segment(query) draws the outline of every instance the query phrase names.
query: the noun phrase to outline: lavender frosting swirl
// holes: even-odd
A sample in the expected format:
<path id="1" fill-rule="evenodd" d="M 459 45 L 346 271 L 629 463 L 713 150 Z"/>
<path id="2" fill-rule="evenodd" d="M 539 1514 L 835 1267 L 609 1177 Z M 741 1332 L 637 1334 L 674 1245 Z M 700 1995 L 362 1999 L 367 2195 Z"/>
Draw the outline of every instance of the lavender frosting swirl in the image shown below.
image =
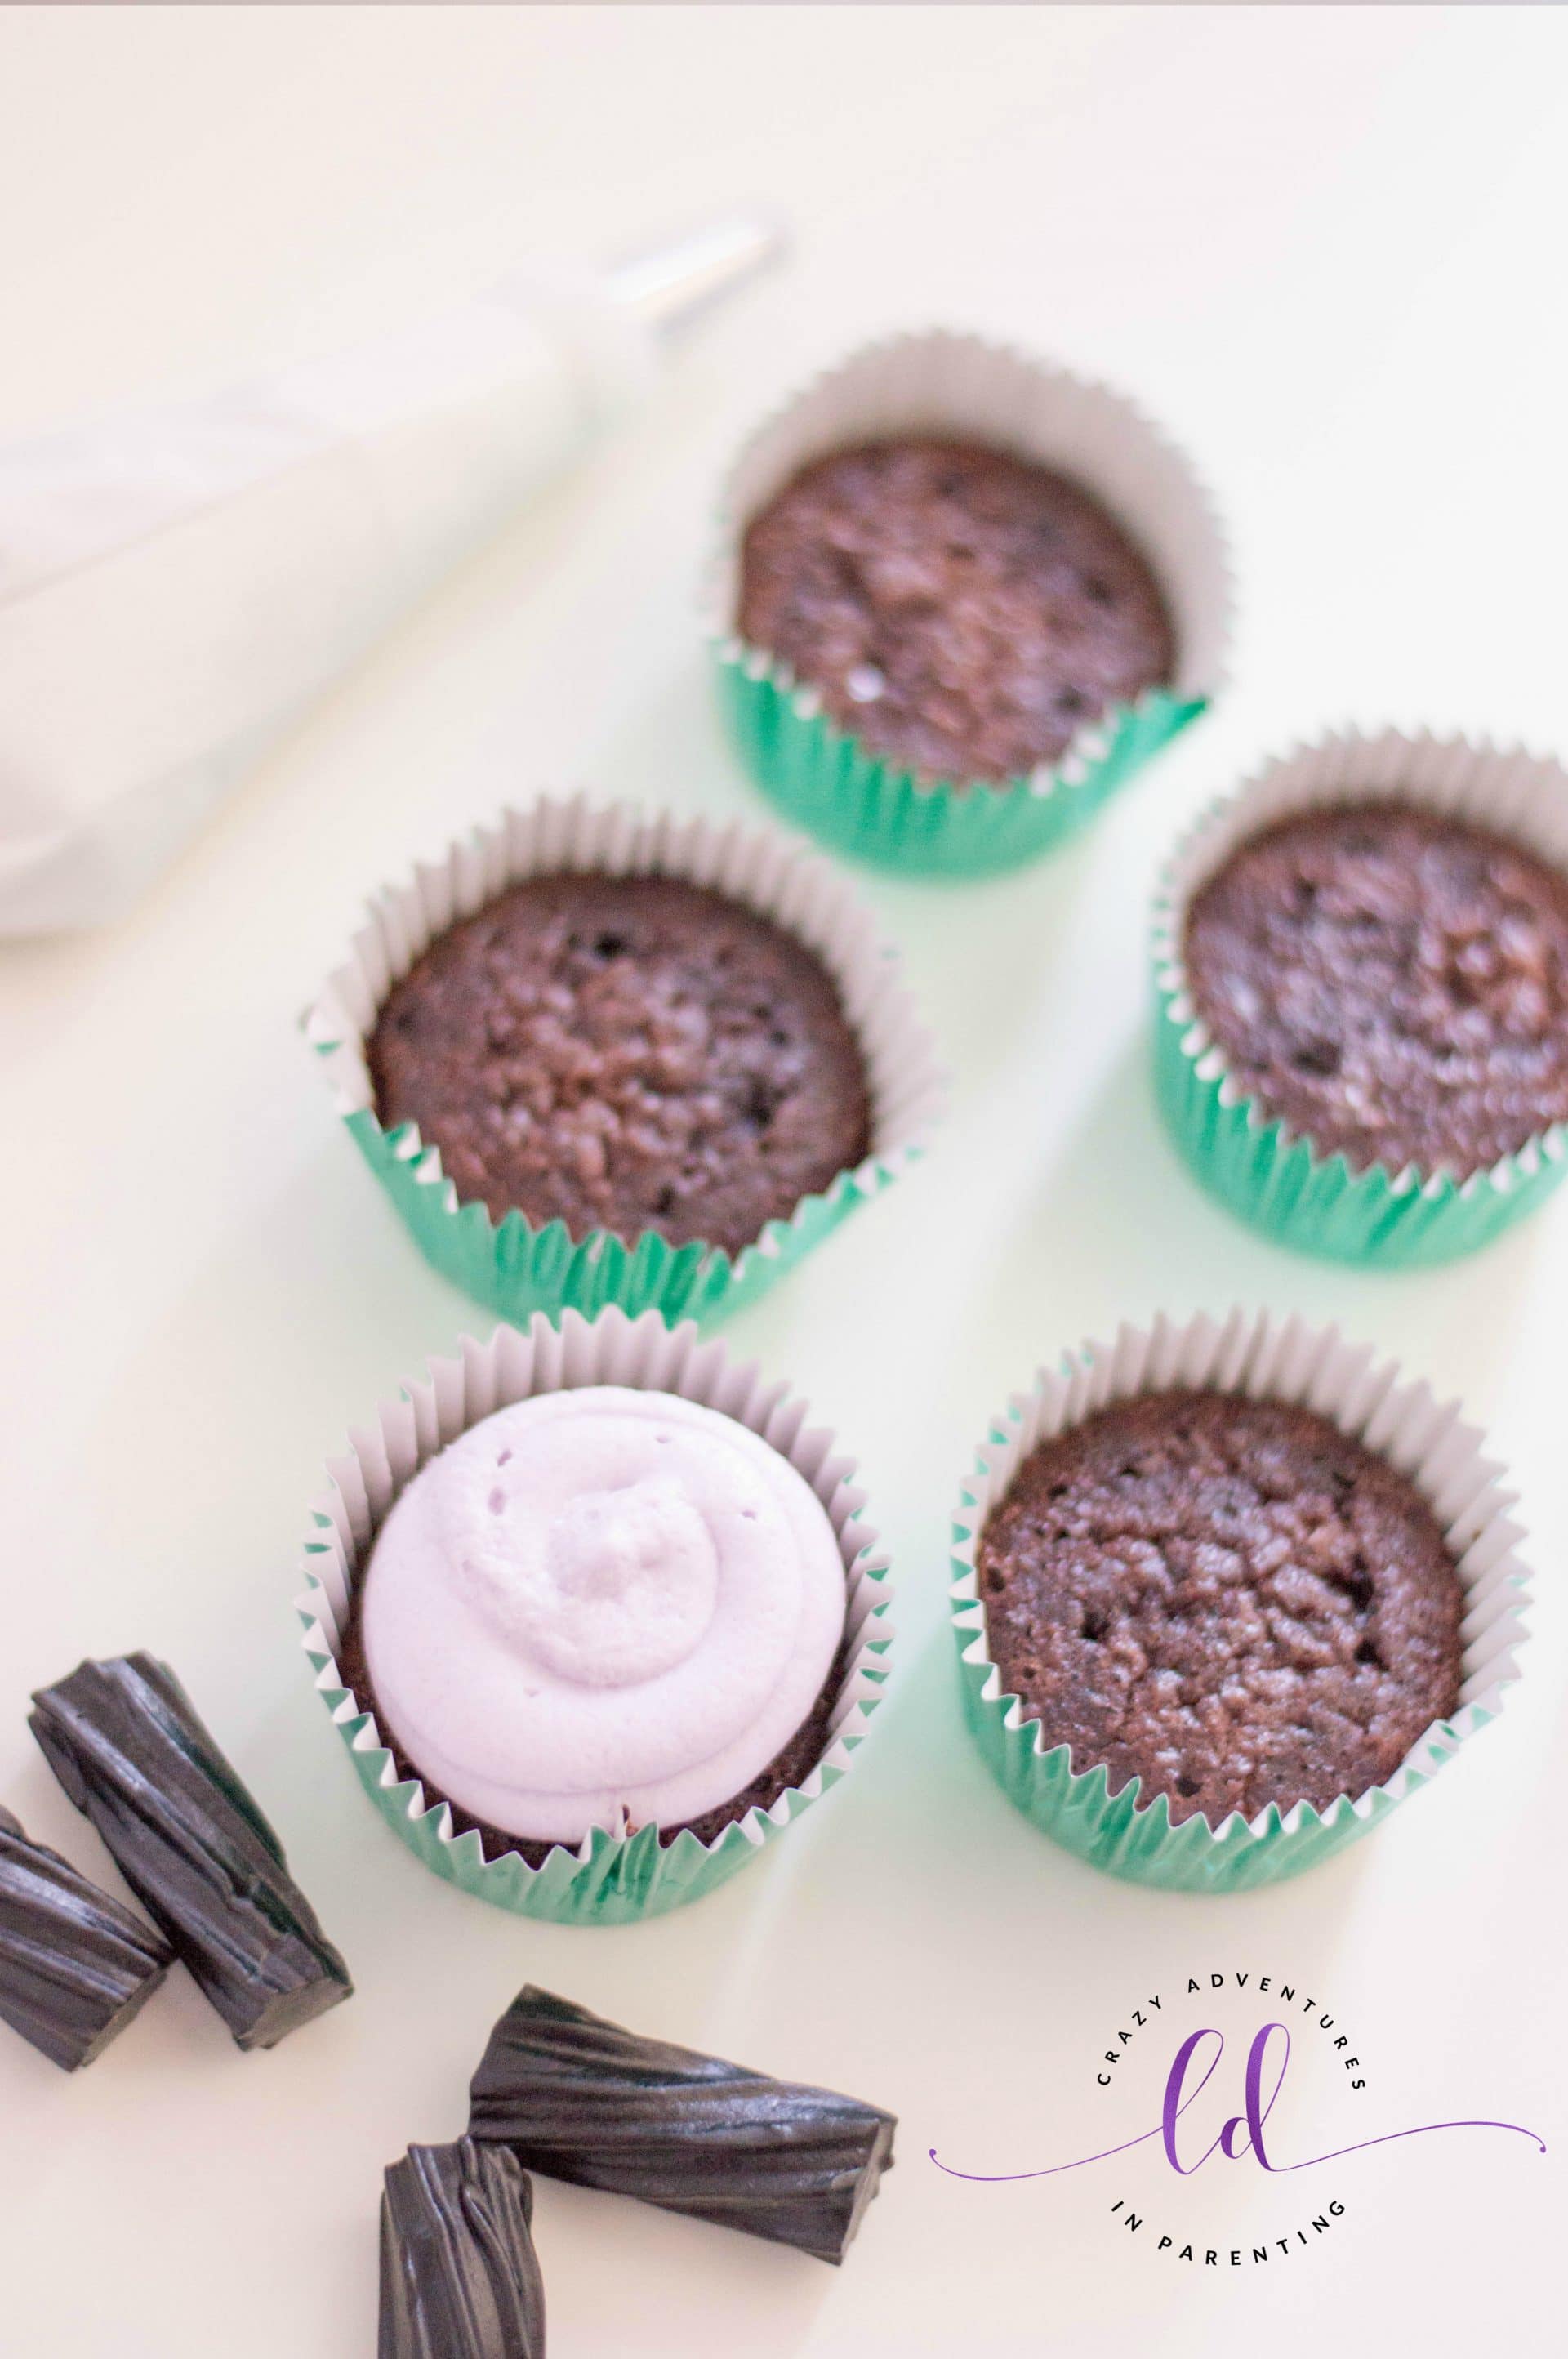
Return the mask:
<path id="1" fill-rule="evenodd" d="M 396 1500 L 373 1549 L 362 1603 L 364 1649 L 381 1714 L 428 1785 L 477 1817 L 520 1837 L 577 1843 L 594 1826 L 678 1822 L 706 1814 L 748 1786 L 799 1729 L 825 1683 L 843 1633 L 845 1570 L 829 1518 L 806 1480 L 779 1452 L 733 1419 L 673 1395 L 598 1386 L 536 1397 L 494 1413 L 430 1461 Z"/>

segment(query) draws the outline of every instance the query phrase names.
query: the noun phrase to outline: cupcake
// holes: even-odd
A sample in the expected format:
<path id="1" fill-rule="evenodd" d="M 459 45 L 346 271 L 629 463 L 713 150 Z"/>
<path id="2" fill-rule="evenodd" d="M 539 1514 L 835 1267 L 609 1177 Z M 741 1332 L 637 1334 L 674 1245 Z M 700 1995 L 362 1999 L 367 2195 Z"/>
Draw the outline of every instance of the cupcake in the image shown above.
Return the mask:
<path id="1" fill-rule="evenodd" d="M 1222 1331 L 1205 1320 L 1090 1349 L 1015 1406 L 961 1515 L 956 1617 L 970 1726 L 1005 1790 L 1045 1831 L 1095 1864 L 1141 1881 L 1194 1889 L 1242 1889 L 1294 1873 L 1339 1849 L 1432 1774 L 1468 1731 L 1493 1715 L 1513 1666 L 1522 1580 L 1492 1468 L 1455 1414 L 1325 1332 L 1235 1315 Z"/>
<path id="2" fill-rule="evenodd" d="M 578 802 L 510 815 L 403 892 L 382 895 L 347 966 L 307 1017 L 346 1122 L 429 1259 L 479 1300 L 513 1318 L 605 1305 L 711 1318 L 750 1299 L 914 1158 L 935 1116 L 939 1088 L 930 1052 L 886 951 L 827 864 L 783 842 Z"/>
<path id="3" fill-rule="evenodd" d="M 559 1332 L 540 1317 L 526 1336 L 508 1328 L 432 1371 L 337 1470 L 301 1608 L 311 1661 L 364 1782 L 397 1832 L 438 1872 L 499 1906 L 568 1921 L 620 1922 L 676 1906 L 725 1880 L 842 1771 L 877 1699 L 886 1647 L 884 1566 L 860 1521 L 849 1467 L 780 1391 L 649 1313 L 634 1323 L 612 1309 L 590 1325 L 568 1311 Z"/>
<path id="4" fill-rule="evenodd" d="M 1224 549 L 1205 497 L 1180 460 L 1130 407 L 1109 394 L 978 340 L 936 332 L 871 348 L 818 381 L 752 439 L 732 476 L 712 617 L 721 696 L 743 758 L 766 791 L 804 824 L 836 845 L 887 866 L 958 875 L 1010 866 L 1047 848 L 1086 820 L 1115 785 L 1207 704 L 1217 682 L 1229 598 Z"/>
<path id="5" fill-rule="evenodd" d="M 1531 1208 L 1561 1175 L 1568 1130 L 1568 776 L 1527 756 L 1390 733 L 1377 739 L 1335 738 L 1273 765 L 1201 822 L 1174 862 L 1156 924 L 1158 1080 L 1162 1103 L 1177 1144 L 1200 1179 L 1236 1211 L 1284 1244 L 1390 1267 L 1437 1262 L 1482 1244 Z"/>
<path id="6" fill-rule="evenodd" d="M 986 444 L 909 433 L 833 451 L 806 465 L 749 523 L 741 545 L 740 632 L 817 693 L 825 714 L 873 755 L 926 776 L 1004 785 L 1065 756 L 1082 723 L 1171 680 L 1175 660 L 1174 624 L 1148 560 L 1102 503 L 1054 470 Z"/>

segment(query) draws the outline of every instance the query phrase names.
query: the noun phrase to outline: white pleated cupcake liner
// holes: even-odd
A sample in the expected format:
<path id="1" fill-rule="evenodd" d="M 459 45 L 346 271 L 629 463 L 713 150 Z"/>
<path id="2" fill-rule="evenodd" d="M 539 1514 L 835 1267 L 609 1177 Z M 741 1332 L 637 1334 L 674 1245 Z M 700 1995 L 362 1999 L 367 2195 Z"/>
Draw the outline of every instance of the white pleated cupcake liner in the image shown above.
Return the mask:
<path id="1" fill-rule="evenodd" d="M 1180 843 L 1164 874 L 1153 921 L 1156 1075 L 1161 1104 L 1176 1143 L 1201 1182 L 1255 1226 L 1297 1249 L 1385 1268 L 1424 1266 L 1474 1250 L 1531 1212 L 1568 1169 L 1568 1125 L 1546 1125 L 1517 1152 L 1462 1180 L 1443 1168 L 1352 1167 L 1342 1154 L 1325 1156 L 1286 1123 L 1270 1117 L 1232 1072 L 1198 1011 L 1185 974 L 1184 953 L 1188 913 L 1198 892 L 1244 842 L 1303 811 L 1395 801 L 1481 827 L 1516 842 L 1568 876 L 1568 773 L 1559 762 L 1515 747 L 1390 728 L 1368 735 L 1351 729 L 1301 746 L 1270 762 L 1232 795 L 1213 804 Z"/>
<path id="2" fill-rule="evenodd" d="M 1013 1399 L 983 1451 L 955 1521 L 953 1615 L 968 1720 L 984 1757 L 1010 1798 L 1049 1835 L 1094 1864 L 1126 1878 L 1174 1889 L 1246 1890 L 1292 1875 L 1340 1851 L 1428 1780 L 1468 1737 L 1499 1712 L 1523 1637 L 1528 1587 L 1501 1472 L 1455 1404 L 1438 1402 L 1425 1383 L 1407 1381 L 1394 1364 L 1346 1343 L 1336 1329 L 1236 1310 L 1222 1324 L 1204 1315 L 1180 1325 L 1160 1318 L 1149 1331 L 1124 1326 L 1112 1345 L 1088 1344 Z M 1111 1792 L 1106 1765 L 1073 1760 L 1066 1744 L 1051 1746 L 1018 1696 L 1006 1693 L 991 1656 L 975 1564 L 979 1534 L 1030 1452 L 1116 1401 L 1172 1390 L 1208 1391 L 1273 1400 L 1317 1412 L 1406 1476 L 1430 1505 L 1454 1554 L 1465 1593 L 1461 1688 L 1455 1715 L 1431 1724 L 1388 1780 L 1356 1795 L 1343 1794 L 1321 1810 L 1305 1801 L 1212 1824 L 1200 1813 L 1173 1823 L 1165 1797 L 1141 1804 L 1136 1777 Z"/>
<path id="3" fill-rule="evenodd" d="M 687 1315 L 710 1321 L 756 1299 L 860 1203 L 878 1194 L 920 1157 L 939 1117 L 946 1084 L 890 947 L 876 937 L 869 914 L 844 879 L 811 848 L 776 832 L 595 802 L 581 795 L 508 810 L 371 901 L 366 923 L 303 1020 L 340 1114 L 429 1261 L 481 1304 L 514 1321 L 570 1308 L 589 1316 L 612 1302 L 633 1315 L 653 1307 L 672 1323 Z M 384 1130 L 376 1114 L 365 1046 L 388 993 L 438 935 L 528 876 L 562 872 L 671 876 L 715 890 L 768 919 L 816 954 L 833 979 L 865 1058 L 871 1102 L 872 1152 L 734 1256 L 701 1242 L 675 1246 L 652 1231 L 623 1238 L 601 1229 L 574 1235 L 560 1220 L 536 1229 L 519 1210 L 494 1223 L 482 1201 L 464 1201 L 413 1123 Z"/>
<path id="4" fill-rule="evenodd" d="M 702 609 L 725 712 L 743 758 L 761 786 L 796 820 L 839 848 L 910 873 L 964 875 L 1007 867 L 1045 850 L 1080 827 L 1115 787 L 1212 701 L 1223 685 L 1235 603 L 1228 549 L 1212 501 L 1185 457 L 1133 402 L 1108 387 L 979 336 L 937 329 L 896 336 L 857 352 L 808 384 L 752 433 L 729 475 Z M 737 632 L 741 543 L 747 525 L 805 465 L 838 448 L 908 433 L 943 433 L 1006 449 L 1065 474 L 1103 501 L 1150 560 L 1171 609 L 1178 653 L 1173 681 L 1085 723 L 1061 758 L 1013 781 L 935 779 L 871 754 L 822 712 L 820 693 Z"/>
<path id="5" fill-rule="evenodd" d="M 516 1913 L 570 1923 L 625 1923 L 666 1911 L 722 1885 L 846 1772 L 881 1697 L 892 1643 L 888 1561 L 861 1516 L 864 1496 L 829 1433 L 808 1427 L 806 1404 L 684 1324 L 672 1330 L 653 1311 L 633 1320 L 612 1307 L 589 1322 L 569 1310 L 558 1326 L 540 1315 L 525 1333 L 503 1325 L 484 1343 L 469 1336 L 350 1435 L 349 1453 L 328 1463 L 330 1488 L 314 1506 L 305 1560 L 306 1593 L 296 1602 L 316 1683 L 367 1793 L 389 1825 L 428 1867 L 470 1893 Z M 345 1685 L 338 1658 L 377 1533 L 402 1489 L 438 1452 L 498 1408 L 540 1394 L 600 1385 L 669 1393 L 724 1413 L 761 1436 L 806 1478 L 831 1520 L 845 1570 L 848 1657 L 830 1713 L 830 1743 L 811 1773 L 765 1810 L 753 1806 L 706 1845 L 688 1831 L 662 1844 L 657 1827 L 593 1829 L 579 1846 L 557 1844 L 536 1869 L 514 1850 L 487 1860 L 478 1832 L 455 1833 L 450 1808 L 416 1778 L 402 1780 L 372 1710 Z"/>

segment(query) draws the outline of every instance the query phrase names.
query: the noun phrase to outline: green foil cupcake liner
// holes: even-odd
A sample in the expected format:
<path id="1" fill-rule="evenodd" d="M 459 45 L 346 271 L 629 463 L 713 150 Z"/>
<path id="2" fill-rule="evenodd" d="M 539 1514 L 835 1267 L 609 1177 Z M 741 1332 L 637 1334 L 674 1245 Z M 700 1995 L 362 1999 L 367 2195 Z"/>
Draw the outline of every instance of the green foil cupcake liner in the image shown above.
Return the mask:
<path id="1" fill-rule="evenodd" d="M 1403 1382 L 1397 1367 L 1344 1342 L 1336 1330 L 1235 1311 L 1223 1325 L 1201 1316 L 1182 1326 L 1159 1319 L 1149 1332 L 1123 1327 L 1113 1346 L 1088 1345 L 1012 1401 L 982 1451 L 955 1522 L 953 1616 L 967 1722 L 984 1759 L 1009 1799 L 1044 1832 L 1090 1864 L 1123 1878 L 1169 1889 L 1210 1892 L 1247 1891 L 1295 1875 L 1342 1851 L 1430 1779 L 1467 1737 L 1498 1715 L 1523 1636 L 1527 1586 L 1500 1468 L 1485 1457 L 1481 1436 L 1422 1383 Z M 1434 1722 L 1388 1781 L 1355 1796 L 1341 1795 L 1322 1810 L 1303 1800 L 1282 1811 L 1272 1805 L 1249 1821 L 1237 1811 L 1215 1827 L 1201 1814 L 1173 1823 L 1165 1797 L 1142 1804 L 1136 1777 L 1113 1792 L 1106 1765 L 1074 1760 L 1066 1745 L 1046 1746 L 1039 1719 L 1027 1717 L 1020 1697 L 1005 1692 L 990 1654 L 974 1562 L 979 1536 L 1029 1451 L 1114 1401 L 1170 1389 L 1212 1390 L 1302 1406 L 1324 1416 L 1404 1473 L 1430 1503 L 1454 1555 L 1466 1595 L 1459 1708 L 1452 1720 Z"/>
<path id="2" fill-rule="evenodd" d="M 689 1317 L 709 1325 L 758 1299 L 862 1202 L 877 1195 L 920 1157 L 940 1113 L 944 1082 L 890 948 L 875 938 L 868 914 L 841 875 L 806 846 L 778 834 L 575 799 L 510 810 L 373 900 L 347 960 L 303 1019 L 344 1124 L 428 1262 L 477 1302 L 514 1323 L 571 1309 L 588 1317 L 612 1304 L 634 1316 L 652 1308 L 671 1324 Z M 575 1236 L 560 1220 L 536 1228 L 516 1209 L 496 1223 L 483 1201 L 464 1201 L 413 1123 L 384 1129 L 376 1114 L 365 1046 L 385 996 L 438 933 L 528 875 L 565 871 L 675 876 L 718 890 L 767 917 L 814 951 L 833 976 L 865 1056 L 872 1104 L 872 1152 L 735 1256 L 698 1241 L 675 1246 L 652 1231 L 624 1238 L 601 1229 Z"/>
<path id="3" fill-rule="evenodd" d="M 589 1322 L 569 1310 L 557 1326 L 540 1315 L 524 1332 L 501 1326 L 487 1343 L 464 1336 L 455 1357 L 437 1360 L 350 1437 L 350 1453 L 328 1463 L 331 1488 L 314 1506 L 305 1557 L 306 1593 L 296 1602 L 315 1682 L 370 1800 L 403 1843 L 432 1871 L 475 1897 L 519 1915 L 573 1924 L 623 1924 L 670 1911 L 722 1886 L 845 1774 L 887 1679 L 892 1635 L 887 1560 L 860 1515 L 865 1498 L 829 1433 L 807 1428 L 807 1405 L 750 1366 L 737 1366 L 690 1321 L 672 1330 L 653 1311 L 633 1321 L 612 1307 Z M 496 1409 L 535 1394 L 606 1384 L 675 1394 L 728 1415 L 760 1435 L 806 1479 L 830 1517 L 844 1562 L 849 1660 L 831 1714 L 829 1747 L 808 1777 L 765 1810 L 753 1807 L 706 1845 L 687 1831 L 662 1846 L 656 1827 L 594 1829 L 579 1847 L 557 1845 L 536 1869 L 513 1850 L 487 1858 L 478 1833 L 455 1834 L 448 1804 L 428 1796 L 417 1777 L 402 1781 L 372 1713 L 347 1687 L 338 1665 L 339 1647 L 378 1530 L 405 1484 L 443 1448 Z"/>
<path id="4" fill-rule="evenodd" d="M 1393 799 L 1483 826 L 1512 839 L 1568 874 L 1568 775 L 1557 762 L 1527 752 L 1390 729 L 1369 736 L 1353 731 L 1325 738 L 1272 761 L 1233 796 L 1212 806 L 1174 853 L 1163 881 L 1153 925 L 1154 1073 L 1158 1102 L 1174 1144 L 1201 1184 L 1249 1224 L 1284 1245 L 1325 1257 L 1390 1270 L 1436 1265 L 1479 1248 L 1525 1216 L 1558 1184 L 1568 1159 L 1568 1125 L 1553 1125 L 1489 1168 L 1463 1178 L 1442 1169 L 1353 1167 L 1341 1153 L 1326 1156 L 1246 1093 L 1201 1018 L 1187 983 L 1183 957 L 1187 917 L 1194 897 L 1244 840 L 1306 810 Z"/>
<path id="5" fill-rule="evenodd" d="M 1110 390 L 976 336 L 938 331 L 903 335 L 860 351 L 816 380 L 762 427 L 744 448 L 730 476 L 705 616 L 721 711 L 742 762 L 759 787 L 792 820 L 836 849 L 877 865 L 912 875 L 956 879 L 1009 869 L 1032 860 L 1074 835 L 1131 774 L 1206 709 L 1220 687 L 1233 604 L 1227 549 L 1212 504 L 1185 460 L 1133 404 Z M 1087 723 L 1060 760 L 1006 784 L 932 778 L 877 756 L 822 712 L 818 693 L 735 633 L 741 544 L 748 522 L 806 464 L 837 447 L 907 432 L 942 432 L 981 440 L 1051 465 L 1097 494 L 1118 516 L 1153 563 L 1177 626 L 1176 680 Z"/>

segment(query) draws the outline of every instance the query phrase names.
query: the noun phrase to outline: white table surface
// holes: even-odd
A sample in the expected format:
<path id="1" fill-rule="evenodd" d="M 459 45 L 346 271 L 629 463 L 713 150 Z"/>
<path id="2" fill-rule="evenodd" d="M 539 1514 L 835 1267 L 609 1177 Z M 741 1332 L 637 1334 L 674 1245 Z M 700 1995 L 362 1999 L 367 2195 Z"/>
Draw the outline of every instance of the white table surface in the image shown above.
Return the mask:
<path id="1" fill-rule="evenodd" d="M 1471 1266 L 1385 1280 L 1290 1258 L 1195 1194 L 1157 1130 L 1144 1075 L 1142 925 L 1156 861 L 1184 813 L 1292 735 L 1354 715 L 1568 744 L 1561 231 L 1568 183 L 1568 26 L 1555 11 L 882 9 L 0 12 L 0 431 L 217 380 L 476 287 L 533 245 L 594 254 L 752 193 L 785 206 L 800 234 L 794 268 L 714 325 L 641 423 L 467 569 L 294 736 L 135 916 L 105 935 L 0 950 L 5 1365 L 0 1796 L 90 1868 L 112 1875 L 26 1734 L 27 1693 L 86 1654 L 150 1646 L 176 1664 L 270 1811 L 360 1983 L 357 1998 L 270 2056 L 242 2059 L 184 1976 L 93 2070 L 69 2082 L 8 2034 L 0 2039 L 0 2347 L 18 2359 L 341 2359 L 373 2348 L 378 2174 L 408 2140 L 452 2136 L 489 2023 L 526 1976 L 645 2028 L 872 2097 L 901 2114 L 900 2163 L 843 2271 L 633 2205 L 542 2184 L 536 2214 L 557 2359 L 722 2352 L 850 2359 L 979 2350 L 1107 2355 L 1546 2347 L 1559 2302 L 1563 2183 L 1557 2154 L 1483 2131 L 1411 2140 L 1281 2184 L 1223 2162 L 1168 2201 L 1221 2261 L 1184 2265 L 1111 2223 L 1117 2166 L 1005 2189 L 960 2185 L 924 2158 L 1005 2171 L 1082 2156 L 1153 2119 L 1163 2061 L 1136 2049 L 1113 2095 L 1095 2086 L 1095 2058 L 1142 1998 L 1209 1971 L 1272 1973 L 1342 2011 L 1372 2070 L 1354 2099 L 1302 2035 L 1294 2152 L 1462 2114 L 1563 2130 L 1567 1486 L 1561 1400 L 1568 1201 Z M 432 1880 L 365 1808 L 305 1673 L 290 1613 L 304 1507 L 347 1423 L 479 1317 L 419 1262 L 335 1125 L 292 1024 L 371 886 L 508 797 L 571 780 L 716 813 L 757 810 L 720 744 L 687 611 L 715 471 L 747 420 L 816 361 L 881 326 L 940 318 L 1001 330 L 1134 387 L 1201 458 L 1232 520 L 1245 603 L 1233 692 L 1076 850 L 1032 874 L 954 892 L 867 878 L 959 1075 L 954 1118 L 925 1170 L 843 1231 L 732 1339 L 796 1381 L 860 1456 L 899 1581 L 899 1679 L 851 1778 L 762 1864 L 697 1909 L 633 1931 L 572 1932 L 495 1914 Z M 997 1792 L 961 1733 L 944 1611 L 947 1514 L 987 1417 L 1041 1359 L 1119 1319 L 1241 1301 L 1333 1317 L 1467 1401 L 1518 1477 L 1541 1589 L 1525 1680 L 1501 1720 L 1377 1838 L 1293 1886 L 1220 1903 L 1119 1886 L 1054 1849 Z M 1292 2230 L 1333 2193 L 1346 2207 L 1318 2249 L 1232 2270 L 1225 2247 Z"/>

